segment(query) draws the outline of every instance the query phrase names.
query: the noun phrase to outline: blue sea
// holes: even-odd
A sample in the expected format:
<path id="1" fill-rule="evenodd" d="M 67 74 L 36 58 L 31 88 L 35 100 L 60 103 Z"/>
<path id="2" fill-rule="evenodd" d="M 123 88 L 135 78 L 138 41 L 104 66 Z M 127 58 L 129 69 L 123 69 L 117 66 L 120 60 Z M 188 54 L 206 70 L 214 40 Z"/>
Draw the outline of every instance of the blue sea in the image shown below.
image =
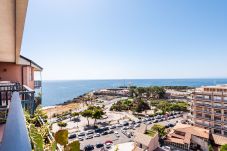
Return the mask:
<path id="1" fill-rule="evenodd" d="M 128 86 L 132 85 L 137 86 L 190 86 L 197 87 L 209 85 L 223 84 L 227 84 L 227 79 L 141 79 L 139 80 L 80 80 L 58 81 L 43 81 L 42 90 L 43 97 L 42 106 L 50 106 L 62 103 L 66 101 L 71 100 L 76 97 L 90 91 L 106 88 L 115 88 L 121 86 Z"/>

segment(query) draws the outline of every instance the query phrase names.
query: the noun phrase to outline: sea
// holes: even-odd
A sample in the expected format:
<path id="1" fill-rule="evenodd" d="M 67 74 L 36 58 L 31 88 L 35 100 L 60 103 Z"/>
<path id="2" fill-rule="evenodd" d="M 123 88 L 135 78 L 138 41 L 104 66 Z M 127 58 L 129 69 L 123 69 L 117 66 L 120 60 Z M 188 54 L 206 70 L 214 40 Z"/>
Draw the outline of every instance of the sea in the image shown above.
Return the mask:
<path id="1" fill-rule="evenodd" d="M 227 84 L 227 79 L 131 79 L 129 80 L 69 80 L 47 81 L 43 81 L 42 84 L 42 105 L 43 107 L 52 106 L 66 102 L 71 100 L 74 98 L 89 92 L 96 90 L 107 88 L 115 88 L 121 86 L 190 86 L 197 87 L 211 85 Z"/>

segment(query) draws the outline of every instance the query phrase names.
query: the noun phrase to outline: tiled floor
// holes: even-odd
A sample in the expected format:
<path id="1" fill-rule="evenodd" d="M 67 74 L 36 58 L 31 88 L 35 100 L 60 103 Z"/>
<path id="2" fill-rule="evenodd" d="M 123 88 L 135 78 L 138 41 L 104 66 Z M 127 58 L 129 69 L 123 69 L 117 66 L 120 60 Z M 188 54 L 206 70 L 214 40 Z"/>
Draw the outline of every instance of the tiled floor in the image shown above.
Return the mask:
<path id="1" fill-rule="evenodd" d="M 2 141 L 3 136 L 5 125 L 6 124 L 0 124 L 0 144 Z"/>

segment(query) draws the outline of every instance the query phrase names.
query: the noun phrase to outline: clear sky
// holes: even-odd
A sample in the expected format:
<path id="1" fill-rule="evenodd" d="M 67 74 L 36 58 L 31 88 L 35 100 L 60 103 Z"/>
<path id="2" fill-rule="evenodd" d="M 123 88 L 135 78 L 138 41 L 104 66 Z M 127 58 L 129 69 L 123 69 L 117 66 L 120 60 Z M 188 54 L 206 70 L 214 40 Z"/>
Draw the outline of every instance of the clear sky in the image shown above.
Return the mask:
<path id="1" fill-rule="evenodd" d="M 134 79 L 147 78 L 151 79 L 156 78 L 227 78 L 227 0 L 117 0 L 30 0 L 27 15 L 22 48 L 22 54 L 36 62 L 44 68 L 43 74 L 43 79 L 49 80 L 64 79 Z"/>

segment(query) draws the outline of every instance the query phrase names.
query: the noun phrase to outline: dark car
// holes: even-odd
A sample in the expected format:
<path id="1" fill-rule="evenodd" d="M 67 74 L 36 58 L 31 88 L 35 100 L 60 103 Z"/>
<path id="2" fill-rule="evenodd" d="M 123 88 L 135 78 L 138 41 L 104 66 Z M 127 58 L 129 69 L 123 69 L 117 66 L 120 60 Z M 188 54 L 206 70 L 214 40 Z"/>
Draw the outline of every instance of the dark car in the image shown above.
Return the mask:
<path id="1" fill-rule="evenodd" d="M 71 134 L 71 136 L 70 134 L 68 138 L 71 139 L 76 138 L 76 134 Z"/>
<path id="2" fill-rule="evenodd" d="M 84 148 L 85 151 L 89 151 L 94 150 L 94 146 L 92 145 L 86 145 Z"/>
<path id="3" fill-rule="evenodd" d="M 128 126 L 130 124 L 126 121 L 125 120 L 122 124 L 124 125 L 122 126 Z"/>
<path id="4" fill-rule="evenodd" d="M 103 127 L 102 130 L 105 131 L 109 130 L 109 127 Z"/>
<path id="5" fill-rule="evenodd" d="M 102 135 L 107 135 L 109 133 L 106 131 L 101 134 Z"/>
<path id="6" fill-rule="evenodd" d="M 100 148 L 104 146 L 105 145 L 101 143 L 97 143 L 96 146 L 96 148 Z"/>
<path id="7" fill-rule="evenodd" d="M 95 133 L 102 133 L 103 131 L 104 130 L 100 128 L 96 128 L 98 129 L 95 129 Z"/>

